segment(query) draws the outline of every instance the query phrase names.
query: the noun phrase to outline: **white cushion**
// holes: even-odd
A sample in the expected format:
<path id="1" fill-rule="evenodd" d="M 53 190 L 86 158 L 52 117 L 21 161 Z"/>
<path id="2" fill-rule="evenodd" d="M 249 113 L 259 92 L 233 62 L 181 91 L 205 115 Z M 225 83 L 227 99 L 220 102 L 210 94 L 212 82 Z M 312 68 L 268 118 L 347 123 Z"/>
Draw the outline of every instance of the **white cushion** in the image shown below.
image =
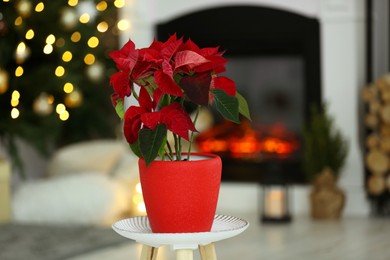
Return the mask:
<path id="1" fill-rule="evenodd" d="M 73 144 L 65 147 L 57 151 L 49 163 L 48 168 L 48 176 L 54 176 L 80 172 L 91 171 L 108 174 L 112 173 L 111 171 L 115 168 L 117 164 L 122 157 L 129 149 L 124 143 L 123 141 L 109 140 L 96 140 L 94 141 L 89 141 Z"/>
<path id="2" fill-rule="evenodd" d="M 117 177 L 131 179 L 139 179 L 138 159 L 139 158 L 130 151 L 129 152 L 124 154 L 115 167 L 112 172 L 112 176 Z"/>
<path id="3" fill-rule="evenodd" d="M 80 174 L 75 174 L 48 179 L 32 181 L 22 182 L 13 195 L 12 207 L 13 213 L 14 222 L 32 223 L 57 224 L 95 224 L 100 225 L 111 224 L 115 221 L 119 220 L 124 213 L 130 211 L 131 201 L 131 189 L 120 182 L 105 175 L 97 174 L 94 172 L 88 172 Z"/>

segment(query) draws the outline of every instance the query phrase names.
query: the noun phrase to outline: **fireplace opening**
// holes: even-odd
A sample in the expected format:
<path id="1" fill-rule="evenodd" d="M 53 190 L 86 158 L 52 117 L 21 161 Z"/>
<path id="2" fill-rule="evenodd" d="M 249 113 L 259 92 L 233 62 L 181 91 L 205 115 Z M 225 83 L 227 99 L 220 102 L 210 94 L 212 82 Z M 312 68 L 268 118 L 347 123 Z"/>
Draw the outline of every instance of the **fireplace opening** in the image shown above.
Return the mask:
<path id="1" fill-rule="evenodd" d="M 306 183 L 302 167 L 302 134 L 305 124 L 310 116 L 309 112 L 312 104 L 321 104 L 320 52 L 320 29 L 318 20 L 283 10 L 257 6 L 226 6 L 188 13 L 167 22 L 158 24 L 156 28 L 157 39 L 164 40 L 176 32 L 179 37 L 190 38 L 201 47 L 218 46 L 225 51 L 225 57 L 229 60 L 225 74 L 236 82 L 237 90 L 246 97 L 251 111 L 252 122 L 245 121 L 239 125 L 223 120 L 212 110 L 216 124 L 200 134 L 196 140 L 199 150 L 219 154 L 223 160 L 223 181 L 262 182 L 263 176 L 269 166 L 277 163 L 279 168 L 285 173 L 285 179 L 291 183 Z"/>

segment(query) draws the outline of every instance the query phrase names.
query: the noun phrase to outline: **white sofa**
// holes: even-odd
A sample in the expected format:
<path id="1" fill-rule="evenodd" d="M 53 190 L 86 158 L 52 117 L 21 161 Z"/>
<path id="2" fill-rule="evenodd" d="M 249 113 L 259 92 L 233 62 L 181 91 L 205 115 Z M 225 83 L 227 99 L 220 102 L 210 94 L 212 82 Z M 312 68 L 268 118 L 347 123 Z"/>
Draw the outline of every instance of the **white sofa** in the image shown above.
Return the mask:
<path id="1" fill-rule="evenodd" d="M 73 144 L 59 150 L 54 154 L 49 162 L 47 170 L 47 178 L 21 182 L 14 191 L 12 198 L 13 222 L 24 223 L 65 224 L 110 225 L 115 221 L 132 214 L 132 205 L 131 198 L 135 191 L 134 188 L 139 179 L 137 162 L 138 158 L 133 155 L 124 141 L 120 140 L 97 140 Z"/>

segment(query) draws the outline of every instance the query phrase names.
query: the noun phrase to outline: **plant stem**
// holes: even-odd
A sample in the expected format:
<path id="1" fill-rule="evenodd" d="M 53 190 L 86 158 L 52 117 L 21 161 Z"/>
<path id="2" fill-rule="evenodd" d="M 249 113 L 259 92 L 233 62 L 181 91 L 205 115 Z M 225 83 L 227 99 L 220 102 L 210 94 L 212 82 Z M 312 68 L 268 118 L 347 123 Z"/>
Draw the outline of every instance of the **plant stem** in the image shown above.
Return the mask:
<path id="1" fill-rule="evenodd" d="M 132 93 L 136 100 L 139 100 L 139 96 L 138 95 L 132 86 Z"/>
<path id="2" fill-rule="evenodd" d="M 192 130 L 190 138 L 189 147 L 187 155 L 187 160 L 189 160 L 190 159 L 190 155 L 192 147 L 193 140 L 194 136 L 194 132 Z M 193 122 L 194 126 L 195 126 L 199 115 L 201 106 L 198 106 L 197 109 L 195 117 Z"/>
<path id="3" fill-rule="evenodd" d="M 180 148 L 179 147 L 179 142 L 178 138 L 176 134 L 173 134 L 175 144 L 176 160 L 180 161 L 181 159 L 181 154 L 179 152 Z"/>
<path id="4" fill-rule="evenodd" d="M 178 153 L 180 156 L 179 155 L 179 160 L 181 160 L 182 147 L 182 143 L 181 142 L 182 139 L 179 135 L 178 137 L 179 149 Z"/>
<path id="5" fill-rule="evenodd" d="M 173 162 L 173 158 L 169 151 L 165 150 L 165 154 L 171 162 L 172 160 Z M 164 158 L 163 160 L 165 160 Z"/>
<path id="6" fill-rule="evenodd" d="M 167 142 L 167 146 L 169 151 L 167 154 L 167 155 L 172 162 L 173 160 L 173 154 L 172 149 L 169 142 Z"/>

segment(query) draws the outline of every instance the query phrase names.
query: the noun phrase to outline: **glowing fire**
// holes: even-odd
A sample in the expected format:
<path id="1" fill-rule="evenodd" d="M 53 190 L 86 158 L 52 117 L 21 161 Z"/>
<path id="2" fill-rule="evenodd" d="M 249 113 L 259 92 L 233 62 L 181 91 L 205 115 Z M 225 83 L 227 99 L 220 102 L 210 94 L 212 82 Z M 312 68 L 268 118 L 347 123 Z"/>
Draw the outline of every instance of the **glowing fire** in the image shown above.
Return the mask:
<path id="1" fill-rule="evenodd" d="M 261 154 L 266 154 L 287 155 L 292 153 L 298 149 L 298 141 L 287 131 L 283 125 L 279 124 L 274 126 L 263 136 L 262 136 L 252 128 L 249 122 L 243 123 L 240 125 L 234 125 L 226 121 L 226 122 L 221 125 L 216 126 L 200 135 L 196 141 L 201 152 L 205 152 L 229 154 L 230 157 L 235 158 L 253 158 L 257 157 Z"/>

